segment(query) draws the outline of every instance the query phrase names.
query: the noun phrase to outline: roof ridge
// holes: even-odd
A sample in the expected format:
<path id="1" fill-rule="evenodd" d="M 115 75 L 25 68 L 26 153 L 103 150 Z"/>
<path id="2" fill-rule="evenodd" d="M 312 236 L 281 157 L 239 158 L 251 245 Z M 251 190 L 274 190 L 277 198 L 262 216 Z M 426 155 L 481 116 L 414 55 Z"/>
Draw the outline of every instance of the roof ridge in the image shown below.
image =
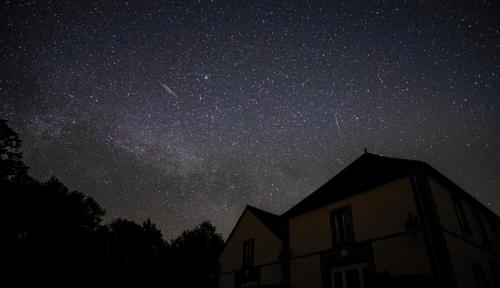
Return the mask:
<path id="1" fill-rule="evenodd" d="M 273 216 L 280 217 L 281 217 L 281 215 L 275 214 L 271 212 L 261 209 L 251 205 L 247 204 L 246 207 L 252 210 L 255 210 L 259 212 L 263 212 Z"/>
<path id="2" fill-rule="evenodd" d="M 389 156 L 381 154 L 377 154 L 369 152 L 366 152 L 362 154 L 352 162 L 351 163 L 351 164 L 355 162 L 357 160 L 365 155 L 380 157 L 380 158 L 390 160 L 398 160 L 412 162 L 424 163 L 428 164 L 425 161 L 413 159 L 403 158 L 391 156 Z"/>
<path id="3" fill-rule="evenodd" d="M 281 216 L 261 209 L 250 205 L 246 205 L 246 209 L 244 210 L 248 210 L 254 214 L 266 227 L 280 239 L 282 239 L 283 235 L 282 220 L 283 222 L 284 217 Z"/>
<path id="4" fill-rule="evenodd" d="M 316 206 L 330 203 L 338 197 L 347 197 L 347 194 L 356 193 L 367 189 L 375 185 L 379 185 L 386 181 L 393 180 L 410 170 L 414 168 L 427 163 L 416 160 L 400 158 L 386 156 L 365 152 L 358 157 L 322 185 L 296 204 L 282 214 L 281 216 L 286 217 L 307 211 Z"/>

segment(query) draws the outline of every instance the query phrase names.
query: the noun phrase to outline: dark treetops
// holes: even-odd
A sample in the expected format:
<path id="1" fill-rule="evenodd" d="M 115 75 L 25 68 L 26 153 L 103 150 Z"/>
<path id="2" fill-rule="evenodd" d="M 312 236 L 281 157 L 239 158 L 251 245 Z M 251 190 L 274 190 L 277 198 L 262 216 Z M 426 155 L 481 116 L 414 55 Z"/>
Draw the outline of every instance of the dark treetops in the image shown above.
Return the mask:
<path id="1" fill-rule="evenodd" d="M 211 223 L 205 222 L 169 241 L 164 240 L 162 233 L 148 218 L 141 225 L 126 219 L 117 219 L 108 224 L 101 223 L 106 211 L 91 197 L 77 191 L 71 191 L 56 178 L 41 182 L 29 176 L 28 167 L 24 164 L 20 137 L 7 124 L 5 120 L 0 119 L 0 205 L 2 237 L 1 250 L 4 271 L 18 283 L 34 281 L 52 283 L 74 284 L 83 282 L 94 283 L 101 281 L 117 284 L 148 283 L 165 283 L 169 287 L 215 287 L 218 268 L 218 257 L 223 245 L 222 237 Z"/>

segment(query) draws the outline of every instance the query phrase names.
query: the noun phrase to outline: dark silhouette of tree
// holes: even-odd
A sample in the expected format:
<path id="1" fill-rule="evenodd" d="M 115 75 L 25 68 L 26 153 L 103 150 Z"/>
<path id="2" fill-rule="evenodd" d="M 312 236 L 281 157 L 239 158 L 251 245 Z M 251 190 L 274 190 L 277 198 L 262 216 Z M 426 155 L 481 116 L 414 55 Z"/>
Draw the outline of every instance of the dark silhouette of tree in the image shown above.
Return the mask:
<path id="1" fill-rule="evenodd" d="M 165 255 L 167 247 L 167 243 L 163 240 L 163 236 L 161 230 L 157 228 L 157 226 L 148 218 L 142 224 L 143 233 L 144 231 L 146 239 L 150 251 L 148 251 L 149 257 L 152 261 L 161 261 Z"/>
<path id="2" fill-rule="evenodd" d="M 120 265 L 124 267 L 130 267 L 134 268 L 139 266 L 147 253 L 148 249 L 145 234 L 141 226 L 132 221 L 123 219 L 114 220 L 109 226 L 110 228 L 110 257 L 115 265 Z"/>
<path id="3" fill-rule="evenodd" d="M 100 224 L 104 211 L 93 199 L 79 192 L 68 190 L 61 182 L 53 178 L 44 183 L 35 182 L 25 185 L 12 186 L 3 196 L 7 196 L 8 202 L 2 205 L 2 212 L 8 218 L 2 217 L 2 221 L 7 221 L 9 245 L 5 245 L 7 258 L 11 260 L 11 267 L 28 274 L 44 271 L 45 277 L 52 279 L 60 279 L 62 274 L 67 276 L 94 270 L 94 265 L 101 256 L 97 245 L 102 244 L 97 237 L 96 232 Z"/>
<path id="4" fill-rule="evenodd" d="M 165 282 L 169 287 L 215 287 L 219 268 L 218 258 L 223 246 L 222 238 L 213 225 L 205 221 L 193 229 L 184 231 L 169 243 L 163 240 L 162 232 L 148 218 L 140 225 L 127 219 L 116 219 L 106 226 L 101 223 L 105 212 L 93 198 L 77 191 L 71 191 L 60 181 L 54 177 L 44 182 L 39 182 L 28 175 L 28 167 L 23 163 L 20 137 L 7 124 L 5 120 L 0 119 L 0 227 L 2 233 L 0 251 L 2 267 L 9 267 L 2 272 L 16 278 L 17 283 L 36 279 L 37 285 L 45 282 L 53 284 L 76 280 L 91 284 L 99 280 L 111 286 L 129 286 L 133 283 L 143 286 L 151 286 L 159 281 Z"/>
<path id="5" fill-rule="evenodd" d="M 167 263 L 166 252 L 167 247 L 162 237 L 161 231 L 148 219 L 141 225 L 129 220 L 123 219 L 117 219 L 107 226 L 107 240 L 107 260 L 111 278 L 116 279 L 122 284 L 127 284 L 140 282 L 142 285 L 154 283 L 158 281 L 165 281 L 166 263 Z"/>
<path id="6" fill-rule="evenodd" d="M 204 222 L 190 230 L 186 230 L 178 237 L 172 240 L 167 255 L 169 259 L 169 269 L 175 283 L 179 284 L 179 287 L 216 287 L 219 268 L 218 256 L 222 250 L 224 243 L 220 234 L 216 233 L 216 228 L 209 222 Z"/>
<path id="7" fill-rule="evenodd" d="M 0 118 L 0 181 L 26 181 L 28 168 L 22 160 L 21 143 L 22 143 L 17 133 L 8 126 L 6 120 Z"/>
<path id="8" fill-rule="evenodd" d="M 2 230 L 2 242 L 0 246 L 3 264 L 15 272 L 27 275 L 44 270 L 55 274 L 69 269 L 78 270 L 77 267 L 84 267 L 93 262 L 97 251 L 96 247 L 97 241 L 95 232 L 100 226 L 104 211 L 94 199 L 76 191 L 71 191 L 56 178 L 52 178 L 45 182 L 36 181 L 27 174 L 28 168 L 23 161 L 19 136 L 7 125 L 7 121 L 0 119 L 0 226 Z"/>
<path id="9" fill-rule="evenodd" d="M 62 230 L 68 232 L 93 232 L 98 228 L 103 216 L 105 212 L 94 199 L 77 191 L 69 191 L 67 187 L 56 178 L 52 177 L 46 182 L 42 184 L 38 193 L 43 194 L 43 198 L 39 200 L 44 204 L 42 209 L 50 209 L 44 214 L 51 218 L 47 219 L 47 225 L 53 225 L 56 230 Z"/>

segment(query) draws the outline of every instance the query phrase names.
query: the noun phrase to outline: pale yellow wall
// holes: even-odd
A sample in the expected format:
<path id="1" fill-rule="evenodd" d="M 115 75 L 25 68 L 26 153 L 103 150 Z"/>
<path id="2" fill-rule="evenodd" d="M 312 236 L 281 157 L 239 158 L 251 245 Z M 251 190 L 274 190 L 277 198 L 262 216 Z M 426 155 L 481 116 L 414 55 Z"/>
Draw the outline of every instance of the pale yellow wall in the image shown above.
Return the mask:
<path id="1" fill-rule="evenodd" d="M 459 197 L 458 193 L 455 192 L 442 185 L 442 184 L 431 178 L 429 182 L 430 182 L 438 213 L 442 227 L 459 235 L 470 241 L 472 241 L 478 245 L 486 248 L 482 240 L 479 228 L 473 215 L 472 208 L 470 204 L 464 199 Z M 452 199 L 452 195 L 455 193 L 461 201 L 468 222 L 471 229 L 472 235 L 462 232 L 456 211 Z M 495 239 L 491 224 L 486 217 L 483 209 L 475 208 L 475 210 L 480 216 L 483 221 L 483 224 L 489 239 L 494 240 Z M 497 247 L 493 247 L 497 253 L 500 252 L 498 245 Z"/>
<path id="2" fill-rule="evenodd" d="M 298 288 L 321 288 L 321 278 L 320 257 L 317 255 L 310 256 L 292 260 L 290 266 L 291 277 L 290 281 L 291 283 L 291 287 Z"/>
<path id="3" fill-rule="evenodd" d="M 478 248 L 450 234 L 445 233 L 445 239 L 447 244 L 457 283 L 459 288 L 472 288 L 477 287 L 475 278 L 473 272 L 472 263 L 477 263 L 482 265 L 486 275 L 488 283 L 488 287 L 494 287 L 492 271 L 491 272 L 488 260 L 493 260 L 500 264 L 499 258 L 495 257 L 481 249 Z"/>
<path id="4" fill-rule="evenodd" d="M 355 238 L 357 242 L 397 233 L 404 231 L 404 224 L 408 217 L 408 212 L 417 215 L 412 189 L 409 178 L 405 177 L 400 179 L 370 190 L 293 218 L 290 221 L 290 244 L 292 251 L 294 257 L 332 248 L 332 244 L 330 228 L 330 218 L 329 214 L 331 210 L 337 208 L 347 205 L 351 205 L 354 228 Z"/>
<path id="5" fill-rule="evenodd" d="M 452 198 L 452 192 L 447 188 L 435 180 L 431 177 L 429 177 L 429 181 L 431 188 L 433 197 L 435 202 L 439 217 L 442 227 L 453 232 L 457 234 L 462 235 L 462 231 L 460 225 L 454 206 Z M 461 201 L 467 220 L 472 231 L 475 232 L 475 225 L 474 220 L 471 213 L 469 205 L 465 201 Z"/>
<path id="6" fill-rule="evenodd" d="M 219 276 L 218 285 L 219 288 L 233 288 L 235 283 L 234 274 L 232 273 L 228 274 L 221 275 Z"/>
<path id="7" fill-rule="evenodd" d="M 219 259 L 221 264 L 221 273 L 238 270 L 241 269 L 242 263 L 243 242 L 249 239 L 255 239 L 254 254 L 254 266 L 256 266 L 276 262 L 281 251 L 281 241 L 253 214 L 247 210 L 244 213 L 239 224 L 235 229 L 231 237 L 227 243 Z"/>
<path id="8" fill-rule="evenodd" d="M 393 274 L 431 274 L 432 272 L 423 237 L 421 233 L 415 239 L 407 235 L 403 235 L 396 237 L 374 242 L 372 243 L 376 272 L 390 271 Z"/>
<path id="9" fill-rule="evenodd" d="M 445 231 L 443 231 L 445 238 L 456 279 L 459 287 L 476 287 L 476 280 L 473 273 L 472 263 L 477 263 L 482 265 L 488 279 L 490 287 L 494 287 L 492 276 L 488 260 L 493 260 L 500 264 L 500 257 L 491 254 L 487 252 L 488 248 L 484 245 L 480 236 L 479 228 L 473 216 L 471 205 L 459 195 L 456 191 L 452 191 L 435 180 L 430 178 L 431 187 L 441 222 L 442 227 L 458 235 L 458 237 Z M 462 233 L 458 218 L 452 200 L 453 192 L 460 199 L 468 222 L 472 232 L 472 236 Z M 486 217 L 483 209 L 475 208 L 483 220 L 484 226 L 490 240 L 494 240 L 494 235 L 490 223 Z M 493 247 L 496 249 L 489 251 L 499 253 L 497 247 Z M 472 243 L 466 242 L 471 241 Z"/>
<path id="10" fill-rule="evenodd" d="M 273 265 L 265 266 L 261 267 L 261 282 L 262 284 L 271 285 L 277 285 L 281 283 L 282 277 L 281 270 L 281 266 L 280 264 L 277 264 Z"/>

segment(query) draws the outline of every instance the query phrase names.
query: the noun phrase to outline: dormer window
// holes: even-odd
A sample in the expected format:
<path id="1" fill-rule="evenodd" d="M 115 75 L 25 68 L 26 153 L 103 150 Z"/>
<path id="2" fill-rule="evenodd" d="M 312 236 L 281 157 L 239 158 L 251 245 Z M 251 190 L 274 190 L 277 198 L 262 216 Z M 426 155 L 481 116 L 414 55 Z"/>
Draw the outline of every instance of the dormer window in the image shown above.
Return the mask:
<path id="1" fill-rule="evenodd" d="M 354 233 L 352 217 L 351 206 L 345 206 L 340 208 L 335 209 L 330 212 L 330 221 L 332 236 L 333 245 L 339 245 L 354 242 Z"/>

